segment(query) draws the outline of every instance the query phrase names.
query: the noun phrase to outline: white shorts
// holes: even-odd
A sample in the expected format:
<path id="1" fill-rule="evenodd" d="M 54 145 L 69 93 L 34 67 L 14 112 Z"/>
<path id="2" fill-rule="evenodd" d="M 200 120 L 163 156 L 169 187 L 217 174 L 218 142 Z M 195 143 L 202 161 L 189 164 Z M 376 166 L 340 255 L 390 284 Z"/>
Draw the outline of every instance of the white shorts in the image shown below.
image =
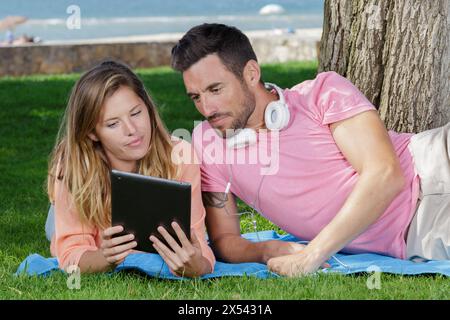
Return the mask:
<path id="1" fill-rule="evenodd" d="M 409 145 L 410 150 L 412 154 L 417 172 L 420 178 L 420 192 L 417 209 L 409 227 L 406 243 L 406 249 L 407 259 L 420 258 L 430 260 L 450 260 L 450 122 L 446 125 L 435 129 L 424 131 L 413 136 Z"/>

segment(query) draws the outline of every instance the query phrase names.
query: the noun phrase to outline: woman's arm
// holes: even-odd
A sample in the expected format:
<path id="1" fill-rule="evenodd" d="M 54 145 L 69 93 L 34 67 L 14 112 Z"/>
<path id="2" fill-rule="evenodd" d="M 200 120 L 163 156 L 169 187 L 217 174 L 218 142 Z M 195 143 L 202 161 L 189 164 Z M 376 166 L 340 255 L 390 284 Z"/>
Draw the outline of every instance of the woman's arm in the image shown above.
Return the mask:
<path id="1" fill-rule="evenodd" d="M 132 249 L 137 246 L 137 242 L 133 241 L 134 237 L 131 233 L 123 236 L 112 238 L 113 235 L 123 231 L 123 226 L 115 226 L 105 229 L 102 233 L 102 243 L 99 249 L 95 251 L 87 251 L 80 257 L 79 266 L 81 272 L 93 273 L 96 272 L 103 272 L 111 270 L 119 264 L 122 263 L 128 254 L 132 253 Z"/>
<path id="2" fill-rule="evenodd" d="M 52 240 L 54 249 L 61 269 L 66 270 L 72 266 L 78 266 L 81 272 L 100 272 L 107 271 L 114 267 L 118 262 L 119 264 L 135 245 L 135 241 L 127 244 L 122 244 L 133 240 L 127 235 L 116 238 L 111 237 L 124 229 L 120 226 L 106 229 L 102 232 L 96 227 L 82 223 L 72 197 L 61 181 L 57 180 L 55 184 L 55 235 Z"/>

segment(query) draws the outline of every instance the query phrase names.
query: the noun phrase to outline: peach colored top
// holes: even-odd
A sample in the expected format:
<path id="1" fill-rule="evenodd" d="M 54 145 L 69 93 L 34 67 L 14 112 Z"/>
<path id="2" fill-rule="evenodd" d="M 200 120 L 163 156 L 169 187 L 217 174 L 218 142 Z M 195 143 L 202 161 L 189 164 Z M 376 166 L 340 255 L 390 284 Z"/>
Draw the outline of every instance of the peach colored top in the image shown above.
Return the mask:
<path id="1" fill-rule="evenodd" d="M 60 268 L 65 270 L 68 266 L 74 265 L 78 265 L 81 257 L 86 251 L 96 251 L 101 245 L 101 230 L 97 227 L 87 225 L 81 223 L 79 215 L 73 203 L 72 196 L 60 180 L 56 180 L 54 201 L 55 209 L 55 233 L 51 241 L 50 249 L 52 256 L 56 256 L 58 260 Z M 191 184 L 192 191 L 191 200 L 191 227 L 194 231 L 200 243 L 203 256 L 208 260 L 211 265 L 211 270 L 214 270 L 215 260 L 214 255 L 206 240 L 205 217 L 206 213 L 202 201 L 200 183 L 200 171 L 198 162 L 194 161 L 190 161 L 187 163 L 181 163 L 181 177 L 179 181 L 187 182 Z M 191 153 L 191 156 L 195 157 L 195 152 L 191 152 L 191 145 L 185 141 L 176 145 L 181 146 L 183 150 Z"/>

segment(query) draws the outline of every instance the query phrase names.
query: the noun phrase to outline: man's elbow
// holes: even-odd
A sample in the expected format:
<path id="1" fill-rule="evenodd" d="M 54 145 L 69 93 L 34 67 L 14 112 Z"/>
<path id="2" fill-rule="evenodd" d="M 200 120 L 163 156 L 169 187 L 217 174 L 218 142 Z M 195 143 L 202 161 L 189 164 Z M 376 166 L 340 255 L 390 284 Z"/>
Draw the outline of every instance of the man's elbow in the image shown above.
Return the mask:
<path id="1" fill-rule="evenodd" d="M 385 189 L 388 192 L 396 195 L 401 192 L 404 188 L 406 184 L 406 179 L 403 171 L 400 166 L 390 165 L 391 166 L 386 166 L 378 170 L 378 174 Z"/>
<path id="2" fill-rule="evenodd" d="M 218 260 L 230 263 L 238 263 L 246 261 L 246 257 L 241 254 L 247 252 L 248 246 L 251 242 L 242 238 L 240 234 L 239 235 L 231 234 L 227 234 L 214 239 L 210 239 L 210 244 L 212 249 L 215 256 Z"/>
<path id="3" fill-rule="evenodd" d="M 404 175 L 403 171 L 399 163 L 388 164 L 379 164 L 364 168 L 361 172 L 361 176 L 366 176 L 371 182 L 376 184 L 374 186 L 387 195 L 396 195 L 402 191 L 406 183 L 406 179 Z"/>
<path id="4" fill-rule="evenodd" d="M 225 262 L 229 262 L 230 260 L 228 256 L 228 252 L 227 247 L 228 247 L 227 242 L 229 242 L 229 236 L 224 236 L 214 239 L 210 239 L 210 245 L 213 252 L 216 258 L 220 260 Z"/>

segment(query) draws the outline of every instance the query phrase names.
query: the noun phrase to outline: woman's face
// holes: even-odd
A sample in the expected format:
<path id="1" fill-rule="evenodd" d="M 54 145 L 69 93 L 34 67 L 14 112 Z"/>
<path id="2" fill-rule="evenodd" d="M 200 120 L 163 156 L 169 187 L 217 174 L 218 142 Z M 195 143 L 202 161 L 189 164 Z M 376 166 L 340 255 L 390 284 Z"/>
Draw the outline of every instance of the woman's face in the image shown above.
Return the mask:
<path id="1" fill-rule="evenodd" d="M 151 129 L 150 118 L 147 107 L 142 99 L 137 95 L 129 87 L 121 86 L 114 94 L 106 99 L 101 111 L 99 121 L 96 125 L 94 133 L 89 134 L 89 138 L 100 142 L 113 169 L 130 172 L 135 170 L 137 161 L 143 158 L 149 149 L 151 136 Z"/>

